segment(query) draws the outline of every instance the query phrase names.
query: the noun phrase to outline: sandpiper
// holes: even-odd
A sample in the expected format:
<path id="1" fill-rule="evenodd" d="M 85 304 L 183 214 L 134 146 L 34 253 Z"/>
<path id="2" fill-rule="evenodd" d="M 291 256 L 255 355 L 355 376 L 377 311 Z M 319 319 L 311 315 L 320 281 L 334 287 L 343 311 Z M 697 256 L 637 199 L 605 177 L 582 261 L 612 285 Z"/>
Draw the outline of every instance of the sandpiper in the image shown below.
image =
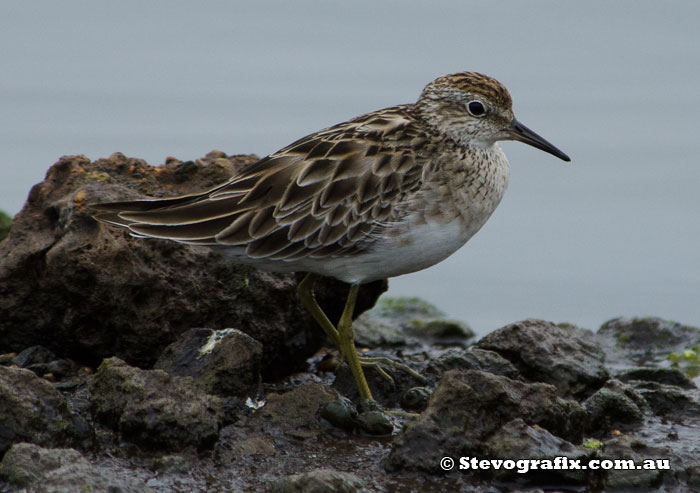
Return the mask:
<path id="1" fill-rule="evenodd" d="M 309 135 L 237 172 L 228 182 L 205 192 L 172 198 L 95 204 L 97 220 L 127 228 L 133 236 L 165 239 L 218 248 L 239 262 L 274 271 L 300 271 L 308 273 L 297 289 L 302 303 L 342 353 L 352 372 L 362 399 L 373 398 L 361 367 L 387 361 L 357 356 L 351 318 L 360 284 L 418 271 L 440 262 L 460 248 L 482 227 L 500 202 L 508 183 L 509 164 L 497 141 L 517 139 L 569 162 L 568 156 L 514 118 L 511 95 L 499 81 L 479 73 L 463 72 L 439 77 L 426 86 L 416 103 L 380 109 Z M 342 316 L 335 327 L 314 299 L 313 286 L 318 276 L 334 277 L 351 284 Z"/>

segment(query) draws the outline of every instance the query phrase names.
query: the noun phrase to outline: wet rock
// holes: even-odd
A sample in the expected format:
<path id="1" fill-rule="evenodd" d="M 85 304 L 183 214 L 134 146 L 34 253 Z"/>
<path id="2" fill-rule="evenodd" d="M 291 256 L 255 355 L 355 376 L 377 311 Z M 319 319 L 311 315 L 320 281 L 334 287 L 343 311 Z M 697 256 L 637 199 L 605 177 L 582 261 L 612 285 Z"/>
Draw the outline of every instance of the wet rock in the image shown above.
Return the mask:
<path id="1" fill-rule="evenodd" d="M 586 331 L 570 326 L 560 327 L 542 320 L 528 319 L 499 329 L 489 334 L 476 343 L 479 348 L 495 351 L 515 365 L 523 377 L 531 381 L 551 383 L 556 386 L 560 394 L 578 396 L 589 394 L 601 387 L 610 376 L 603 363 L 606 358 L 601 348 L 593 339 L 593 335 Z"/>
<path id="2" fill-rule="evenodd" d="M 425 375 L 433 378 L 439 378 L 446 370 L 480 370 L 514 379 L 521 379 L 518 369 L 509 361 L 496 352 L 482 349 L 472 346 L 466 348 L 450 348 L 445 351 L 436 358 L 431 360 L 425 372 Z"/>
<path id="3" fill-rule="evenodd" d="M 31 491 L 67 492 L 72 491 L 94 491 L 153 492 L 154 490 L 148 487 L 145 481 L 136 477 L 133 470 L 127 475 L 123 469 L 104 467 L 91 463 L 77 451 L 72 449 L 48 449 L 26 443 L 14 444 L 5 455 L 0 465 L 0 476 L 13 486 L 27 488 Z"/>
<path id="4" fill-rule="evenodd" d="M 657 415 L 683 422 L 688 418 L 694 418 L 700 416 L 700 392 L 697 390 L 684 390 L 679 387 L 652 382 L 633 381 L 632 383 L 635 388 L 644 398 L 653 412 Z"/>
<path id="5" fill-rule="evenodd" d="M 308 383 L 283 394 L 271 393 L 267 395 L 267 404 L 261 409 L 263 418 L 271 425 L 280 429 L 288 435 L 303 439 L 315 436 L 321 431 L 319 424 L 320 410 L 330 402 L 336 399 L 338 395 L 319 383 Z"/>
<path id="6" fill-rule="evenodd" d="M 293 475 L 274 481 L 267 490 L 271 493 L 325 493 L 329 492 L 340 493 L 369 493 L 370 490 L 364 488 L 364 485 L 361 479 L 352 473 L 343 472 L 332 469 L 317 469 L 312 471 Z"/>
<path id="7" fill-rule="evenodd" d="M 236 168 L 255 162 L 255 156 L 229 156 L 214 151 L 201 160 L 184 162 L 171 158 L 163 166 L 153 167 L 141 160 L 118 154 L 92 162 L 84 156 L 65 156 L 49 169 L 44 181 L 33 187 L 7 238 L 0 243 L 0 324 L 4 351 L 18 351 L 40 343 L 61 357 L 96 367 L 104 357 L 116 356 L 140 367 L 151 367 L 165 347 L 191 327 L 238 328 L 263 344 L 262 372 L 266 378 L 277 378 L 305 365 L 305 361 L 318 347 L 324 336 L 296 298 L 296 276 L 272 274 L 233 263 L 230 259 L 205 247 L 193 247 L 166 241 L 131 238 L 125 231 L 97 223 L 92 217 L 91 203 L 187 193 L 204 190 L 227 180 Z M 319 300 L 333 317 L 342 311 L 348 286 L 331 281 L 318 284 Z M 381 282 L 362 287 L 357 311 L 368 308 L 387 284 Z"/>
<path id="8" fill-rule="evenodd" d="M 538 468 L 530 470 L 525 476 L 516 469 L 509 469 L 503 468 L 484 471 L 483 475 L 496 477 L 503 480 L 517 478 L 526 478 L 529 484 L 537 483 L 539 477 L 541 481 L 551 485 L 563 480 L 584 483 L 584 474 L 582 470 L 553 468 L 556 457 L 563 457 L 569 460 L 576 460 L 584 463 L 589 453 L 583 448 L 561 439 L 553 435 L 546 430 L 536 425 L 531 426 L 518 418 L 506 424 L 492 435 L 484 445 L 487 457 L 499 459 L 510 458 L 540 460 L 544 461 Z M 552 461 L 551 468 L 548 461 Z M 560 459 L 559 464 L 564 462 Z"/>
<path id="9" fill-rule="evenodd" d="M 36 345 L 23 350 L 13 358 L 13 363 L 20 367 L 25 368 L 37 364 L 47 363 L 55 359 L 55 354 L 48 349 L 40 345 Z"/>
<path id="10" fill-rule="evenodd" d="M 616 376 L 620 381 L 627 382 L 634 380 L 650 381 L 664 384 L 677 386 L 686 389 L 696 388 L 696 386 L 683 372 L 676 368 L 641 367 L 637 367 L 618 372 Z"/>
<path id="11" fill-rule="evenodd" d="M 617 380 L 609 380 L 604 387 L 598 390 L 584 402 L 584 409 L 589 412 L 590 422 L 589 431 L 605 433 L 614 427 L 618 427 L 621 425 L 641 423 L 644 417 L 644 412 L 649 409 L 643 396 L 632 387 Z"/>
<path id="12" fill-rule="evenodd" d="M 700 343 L 700 329 L 675 322 L 654 317 L 645 318 L 617 318 L 609 321 L 602 325 L 597 334 L 598 339 L 602 341 L 609 362 L 612 366 L 625 365 L 643 366 L 649 363 L 653 363 L 665 358 L 668 353 L 674 351 L 682 351 Z"/>
<path id="13" fill-rule="evenodd" d="M 426 409 L 431 395 L 430 389 L 423 387 L 415 387 L 406 391 L 401 397 L 400 403 L 402 408 L 409 411 L 415 411 L 419 412 Z"/>
<path id="14" fill-rule="evenodd" d="M 445 373 L 434 393 L 427 408 L 416 421 L 408 425 L 395 439 L 385 465 L 388 470 L 393 471 L 402 469 L 440 472 L 439 459 L 444 456 L 484 455 L 484 442 L 495 432 L 508 422 L 520 418 L 529 425 L 538 425 L 561 439 L 574 443 L 580 443 L 586 416 L 585 411 L 575 402 L 562 399 L 558 397 L 554 386 L 540 383 L 529 384 L 484 372 L 471 370 L 466 372 L 450 371 Z"/>
<path id="15" fill-rule="evenodd" d="M 610 469 L 606 471 L 605 487 L 615 491 L 631 491 L 635 489 L 646 491 L 658 488 L 665 480 L 669 483 L 675 485 L 673 466 L 676 456 L 668 447 L 654 447 L 646 445 L 642 440 L 628 436 L 621 436 L 605 442 L 601 453 L 600 460 L 623 461 L 634 461 L 625 465 L 626 469 Z M 646 461 L 653 461 L 654 469 L 643 468 L 645 464 L 651 464 Z M 636 468 L 641 464 L 642 468 Z"/>
<path id="16" fill-rule="evenodd" d="M 358 410 L 351 401 L 344 397 L 340 396 L 338 398 L 331 401 L 322 406 L 320 416 L 325 419 L 334 426 L 340 428 L 350 431 L 354 429 L 357 425 Z"/>
<path id="17" fill-rule="evenodd" d="M 115 357 L 104 361 L 97 370 L 90 391 L 96 418 L 119 433 L 122 439 L 151 450 L 176 451 L 191 447 L 201 450 L 211 448 L 218 438 L 221 417 L 221 400 L 217 397 L 208 395 L 201 391 L 190 377 L 173 377 L 160 370 L 141 370 L 130 366 Z"/>
<path id="18" fill-rule="evenodd" d="M 53 352 L 42 346 L 32 346 L 22 351 L 13 358 L 12 363 L 32 371 L 39 376 L 49 379 L 52 381 L 59 380 L 75 375 L 79 368 L 72 360 L 66 359 L 55 359 L 56 355 Z"/>
<path id="19" fill-rule="evenodd" d="M 394 430 L 394 422 L 375 400 L 363 400 L 360 405 L 360 413 L 358 417 L 359 428 L 366 433 L 372 435 L 390 435 Z"/>
<path id="20" fill-rule="evenodd" d="M 14 443 L 29 442 L 49 447 L 53 446 L 72 445 L 80 435 L 75 424 L 82 420 L 70 413 L 65 398 L 47 381 L 38 377 L 31 371 L 17 368 L 0 367 L 0 456 Z"/>
<path id="21" fill-rule="evenodd" d="M 256 396 L 259 392 L 262 346 L 259 342 L 242 332 L 235 329 L 214 330 L 197 328 L 187 331 L 177 341 L 166 348 L 154 367 L 165 371 L 174 376 L 190 376 L 199 382 L 207 393 L 225 396 Z"/>

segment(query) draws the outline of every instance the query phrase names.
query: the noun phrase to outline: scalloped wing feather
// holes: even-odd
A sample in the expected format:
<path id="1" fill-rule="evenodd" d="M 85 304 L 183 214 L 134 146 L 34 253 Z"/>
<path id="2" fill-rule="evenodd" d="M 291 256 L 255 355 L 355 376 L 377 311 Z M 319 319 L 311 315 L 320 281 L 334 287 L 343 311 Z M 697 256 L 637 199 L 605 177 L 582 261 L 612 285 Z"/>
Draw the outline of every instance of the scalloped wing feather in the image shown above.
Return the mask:
<path id="1" fill-rule="evenodd" d="M 375 232 L 388 222 L 397 221 L 400 210 L 396 206 L 401 198 L 419 189 L 425 167 L 430 163 L 429 136 L 416 126 L 407 106 L 400 106 L 368 114 L 305 137 L 242 170 L 227 183 L 205 193 L 162 200 L 100 204 L 98 219 L 129 228 L 135 234 L 198 244 L 218 244 L 244 247 L 248 257 L 290 260 L 310 256 L 314 258 L 347 254 L 364 249 L 376 239 Z"/>

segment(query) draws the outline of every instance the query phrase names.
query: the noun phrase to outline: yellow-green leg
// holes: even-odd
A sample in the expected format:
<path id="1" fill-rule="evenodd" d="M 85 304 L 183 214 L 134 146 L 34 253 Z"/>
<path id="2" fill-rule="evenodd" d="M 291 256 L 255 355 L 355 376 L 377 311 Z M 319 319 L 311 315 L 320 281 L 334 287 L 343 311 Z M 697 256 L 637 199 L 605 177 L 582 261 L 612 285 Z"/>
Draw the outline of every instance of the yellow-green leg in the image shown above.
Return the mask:
<path id="1" fill-rule="evenodd" d="M 363 371 L 361 365 L 354 342 L 354 333 L 352 325 L 352 318 L 359 289 L 359 285 L 353 284 L 350 289 L 344 310 L 339 321 L 337 329 L 339 334 L 339 342 L 341 350 L 351 370 L 362 400 L 373 399 Z"/>
<path id="2" fill-rule="evenodd" d="M 308 273 L 297 287 L 298 295 L 307 310 L 321 327 L 326 334 L 337 347 L 340 348 L 338 331 L 322 310 L 318 304 L 313 293 L 313 288 L 317 279 L 314 274 Z"/>
<path id="3" fill-rule="evenodd" d="M 340 351 L 342 356 L 348 363 L 356 383 L 361 399 L 373 399 L 367 384 L 354 343 L 354 333 L 352 327 L 352 317 L 360 285 L 352 285 L 340 320 L 337 329 L 330 321 L 318 304 L 313 293 L 313 287 L 317 278 L 314 274 L 308 273 L 298 287 L 298 294 L 305 307 Z"/>

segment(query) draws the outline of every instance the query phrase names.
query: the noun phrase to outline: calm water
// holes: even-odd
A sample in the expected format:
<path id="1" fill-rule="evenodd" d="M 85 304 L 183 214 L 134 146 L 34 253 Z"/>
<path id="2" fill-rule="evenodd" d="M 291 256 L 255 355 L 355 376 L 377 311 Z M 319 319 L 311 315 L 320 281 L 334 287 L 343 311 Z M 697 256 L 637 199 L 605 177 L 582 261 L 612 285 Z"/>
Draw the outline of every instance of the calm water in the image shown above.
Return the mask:
<path id="1" fill-rule="evenodd" d="M 1 75 L 0 80 L 0 210 L 18 213 L 32 184 L 41 181 L 47 168 L 62 154 L 85 154 L 94 159 L 118 151 L 159 164 L 170 154 L 185 160 L 202 156 L 211 149 L 265 155 L 310 132 L 370 110 L 415 100 L 424 85 L 438 75 L 466 69 L 489 73 L 504 82 L 511 91 L 519 119 L 568 153 L 574 161 L 570 165 L 519 143 L 504 143 L 512 167 L 511 186 L 502 204 L 481 232 L 453 257 L 429 270 L 391 280 L 391 295 L 421 295 L 482 333 L 525 317 L 539 317 L 594 328 L 613 316 L 656 315 L 700 326 L 700 90 L 700 2 L 653 2 L 620 2 L 346 2 L 338 7 L 329 2 L 263 2 L 237 7 L 231 2 L 121 2 L 107 6 L 93 2 L 4 1 L 0 6 Z"/>

